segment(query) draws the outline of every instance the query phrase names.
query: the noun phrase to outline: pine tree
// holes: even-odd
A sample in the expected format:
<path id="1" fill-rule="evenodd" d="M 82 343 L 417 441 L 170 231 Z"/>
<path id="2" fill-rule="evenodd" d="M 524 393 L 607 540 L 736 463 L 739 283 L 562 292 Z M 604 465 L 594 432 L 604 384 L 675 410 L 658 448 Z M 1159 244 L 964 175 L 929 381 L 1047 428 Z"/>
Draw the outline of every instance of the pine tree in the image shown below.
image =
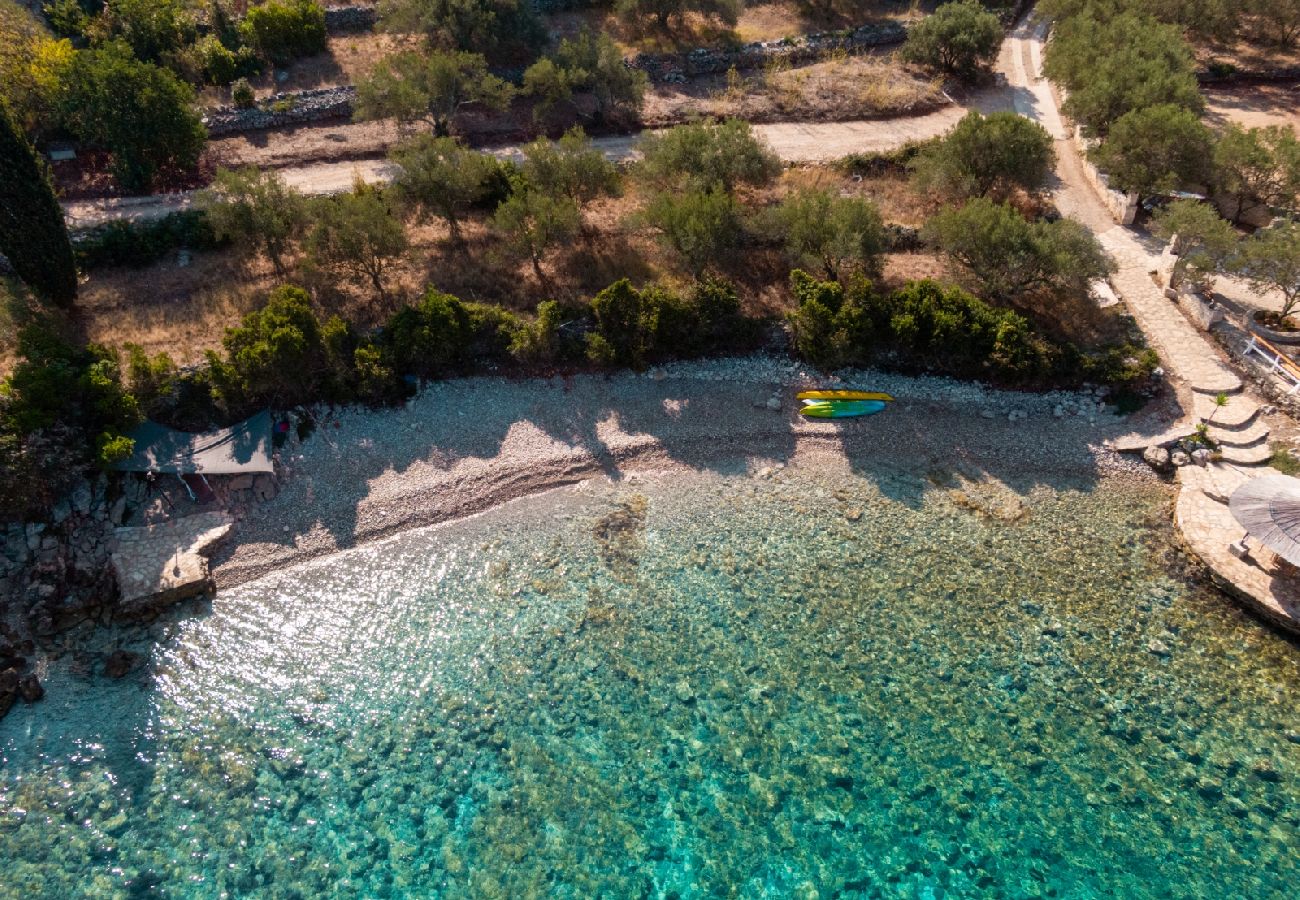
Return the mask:
<path id="1" fill-rule="evenodd" d="M 0 103 L 0 251 L 10 262 L 20 278 L 49 300 L 61 306 L 70 306 L 76 298 L 77 284 L 75 261 L 60 206 L 54 194 L 48 171 L 4 104 Z"/>

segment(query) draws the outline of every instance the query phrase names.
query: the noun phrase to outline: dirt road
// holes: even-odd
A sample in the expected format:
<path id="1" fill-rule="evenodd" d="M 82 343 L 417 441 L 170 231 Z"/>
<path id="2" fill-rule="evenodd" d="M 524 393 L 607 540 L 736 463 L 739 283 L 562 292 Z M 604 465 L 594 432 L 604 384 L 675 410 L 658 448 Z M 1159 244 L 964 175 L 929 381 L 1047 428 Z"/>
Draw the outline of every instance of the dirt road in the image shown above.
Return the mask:
<path id="1" fill-rule="evenodd" d="M 826 162 L 853 153 L 893 149 L 909 141 L 932 138 L 947 132 L 971 107 L 986 111 L 1011 108 L 1011 95 L 1004 85 L 978 94 L 970 106 L 953 105 L 926 115 L 893 119 L 820 123 L 775 123 L 754 125 L 754 130 L 788 163 Z M 195 191 L 171 194 L 65 203 L 64 208 L 70 229 L 84 229 L 118 219 L 136 220 L 155 218 L 191 207 L 195 201 Z M 393 167 L 384 159 L 292 166 L 277 170 L 287 183 L 307 194 L 321 195 L 346 191 L 358 176 L 369 183 L 390 180 Z M 593 143 L 614 161 L 635 159 L 640 134 L 596 138 Z M 487 149 L 504 158 L 518 158 L 520 150 L 517 144 Z"/>

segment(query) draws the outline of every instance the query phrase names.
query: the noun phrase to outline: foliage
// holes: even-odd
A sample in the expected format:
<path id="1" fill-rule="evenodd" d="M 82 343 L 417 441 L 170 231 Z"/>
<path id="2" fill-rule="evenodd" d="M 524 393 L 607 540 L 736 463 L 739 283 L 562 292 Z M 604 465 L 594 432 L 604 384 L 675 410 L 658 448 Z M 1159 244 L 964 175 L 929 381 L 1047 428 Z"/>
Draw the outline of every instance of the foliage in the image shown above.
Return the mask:
<path id="1" fill-rule="evenodd" d="M 383 339 L 391 354 L 397 372 L 425 378 L 441 377 L 487 363 L 506 359 L 518 324 L 513 316 L 497 307 L 465 303 L 453 296 L 430 288 L 419 304 L 403 308 L 391 318 L 384 330 Z"/>
<path id="2" fill-rule="evenodd" d="M 57 100 L 63 89 L 67 70 L 75 51 L 68 40 L 51 40 L 35 18 L 12 0 L 0 0 L 0 103 L 8 104 L 10 111 L 23 130 L 30 136 L 53 130 L 57 123 Z"/>
<path id="3" fill-rule="evenodd" d="M 1238 256 L 1234 264 L 1242 273 L 1254 292 L 1262 296 L 1272 293 L 1280 294 L 1282 301 L 1280 316 L 1284 320 L 1293 313 L 1300 302 L 1300 224 L 1294 221 L 1286 221 L 1258 231 L 1248 240 L 1241 242 Z"/>
<path id="4" fill-rule="evenodd" d="M 432 49 L 465 51 L 486 55 L 496 60 L 526 56 L 545 42 L 545 31 L 527 0 L 382 0 L 379 6 L 380 22 L 387 30 L 400 34 L 423 34 Z"/>
<path id="5" fill-rule="evenodd" d="M 1002 23 L 977 0 L 961 0 L 940 5 L 934 13 L 911 26 L 903 50 L 904 57 L 910 61 L 962 78 L 970 78 L 995 60 L 1003 38 Z"/>
<path id="6" fill-rule="evenodd" d="M 1234 221 L 1239 221 L 1247 214 L 1259 208 L 1295 207 L 1300 200 L 1300 142 L 1293 129 L 1283 126 L 1245 129 L 1235 123 L 1229 123 L 1216 142 L 1213 156 L 1215 185 L 1233 201 Z"/>
<path id="7" fill-rule="evenodd" d="M 1177 268 L 1179 272 L 1188 272 L 1200 283 L 1218 271 L 1232 255 L 1238 242 L 1237 232 L 1210 205 L 1191 200 L 1179 200 L 1158 210 L 1151 221 L 1152 231 L 1161 237 L 1169 239 L 1177 235 L 1181 246 Z"/>
<path id="8" fill-rule="evenodd" d="M 742 315 L 738 298 L 732 284 L 718 280 L 698 281 L 689 294 L 682 297 L 665 288 L 652 286 L 638 291 L 626 278 L 602 290 L 590 303 L 595 326 L 587 341 L 588 356 L 592 361 L 606 365 L 623 365 L 639 368 L 655 360 L 673 357 L 684 358 L 722 350 L 744 350 L 756 337 L 755 323 Z"/>
<path id="9" fill-rule="evenodd" d="M 1194 58 L 1178 27 L 1161 24 L 1151 17 L 1129 12 L 1102 22 L 1086 14 L 1059 22 L 1045 53 L 1044 70 L 1049 77 L 1066 87 L 1070 93 L 1062 109 L 1082 125 L 1089 135 L 1104 136 L 1112 124 L 1129 112 L 1158 105 L 1175 105 L 1197 113 L 1205 107 L 1194 73 Z"/>
<path id="10" fill-rule="evenodd" d="M 115 44 L 101 49 L 77 53 L 70 64 L 63 101 L 63 118 L 70 130 L 85 142 L 98 146 L 111 153 L 114 176 L 125 189 L 136 191 L 149 190 L 160 171 L 193 169 L 207 139 L 205 130 L 194 107 L 194 91 L 165 69 L 135 60 L 123 46 Z"/>
<path id="11" fill-rule="evenodd" d="M 1089 282 L 1106 276 L 1114 265 L 1091 233 L 1080 224 L 1068 219 L 1051 222 L 1030 222 L 1010 206 L 979 197 L 960 208 L 948 208 L 932 218 L 923 231 L 925 238 L 968 270 L 983 291 L 995 299 L 1013 300 L 1022 293 L 1035 290 L 1066 291 L 1081 295 L 1087 293 Z"/>
<path id="12" fill-rule="evenodd" d="M 679 20 L 690 13 L 714 19 L 731 28 L 736 25 L 743 7 L 742 0 L 616 0 L 616 10 L 621 20 L 636 27 L 648 19 L 653 21 L 660 31 L 667 32 L 673 19 Z"/>
<path id="13" fill-rule="evenodd" d="M 755 136 L 749 123 L 741 120 L 729 119 L 721 123 L 701 122 L 681 125 L 661 133 L 647 135 L 639 142 L 644 158 L 640 171 L 650 182 L 664 188 L 685 185 L 697 191 L 719 189 L 728 193 L 740 185 L 763 186 L 774 180 L 781 170 L 780 158 Z"/>
<path id="14" fill-rule="evenodd" d="M 126 344 L 128 381 L 131 392 L 144 412 L 151 415 L 160 407 L 162 402 L 175 388 L 178 372 L 176 365 L 168 353 L 161 352 L 151 357 L 141 346 L 131 343 Z"/>
<path id="15" fill-rule="evenodd" d="M 1032 120 L 1010 112 L 998 112 L 985 116 L 974 110 L 966 115 L 947 136 L 918 153 L 911 164 L 918 189 L 951 198 L 979 196 L 1007 197 L 1017 188 L 1033 193 L 1044 186 L 1056 158 L 1052 138 L 1042 126 Z"/>
<path id="16" fill-rule="evenodd" d="M 463 105 L 477 102 L 494 109 L 506 109 L 513 95 L 513 89 L 507 82 L 488 73 L 486 60 L 482 55 L 461 51 L 444 51 L 422 52 L 408 51 L 391 55 L 380 62 L 369 75 L 358 84 L 355 115 L 358 120 L 394 118 L 403 124 L 427 119 L 437 136 L 449 136 L 454 117 Z"/>
<path id="17" fill-rule="evenodd" d="M 204 82 L 214 85 L 234 85 L 238 93 L 233 93 L 232 98 L 237 105 L 241 105 L 242 88 L 247 87 L 247 106 L 252 106 L 252 90 L 246 78 L 260 71 L 262 64 L 252 49 L 242 45 L 233 51 L 214 35 L 209 34 L 195 44 L 193 50 L 195 60 Z"/>
<path id="18" fill-rule="evenodd" d="M 236 107 L 243 109 L 251 109 L 255 104 L 256 100 L 254 90 L 247 78 L 240 78 L 233 83 L 231 89 L 231 98 Z"/>
<path id="19" fill-rule="evenodd" d="M 489 178 L 499 169 L 496 160 L 488 155 L 465 148 L 452 138 L 420 135 L 400 145 L 393 152 L 391 158 L 399 166 L 392 183 L 398 197 L 421 216 L 435 215 L 446 220 L 453 241 L 459 243 L 461 239 L 459 221 L 463 212 L 486 194 Z"/>
<path id="20" fill-rule="evenodd" d="M 576 37 L 563 39 L 550 57 L 538 61 L 528 68 L 523 75 L 524 93 L 537 99 L 536 115 L 543 119 L 556 108 L 573 105 L 573 92 L 585 92 L 595 99 L 595 109 L 592 118 L 600 125 L 616 119 L 633 120 L 642 108 L 647 81 L 646 73 L 625 65 L 620 49 L 607 34 L 583 29 Z"/>
<path id="21" fill-rule="evenodd" d="M 127 44 L 136 58 L 145 62 L 160 63 L 194 41 L 195 22 L 184 0 L 111 0 L 96 18 L 90 30 L 93 42 L 100 43 L 122 40 Z"/>
<path id="22" fill-rule="evenodd" d="M 1293 48 L 1300 39 L 1300 0 L 1246 0 L 1244 5 L 1254 16 L 1254 23 L 1257 36 L 1269 41 L 1281 48 Z"/>
<path id="23" fill-rule="evenodd" d="M 1242 10 L 1240 0 L 1044 0 L 1038 7 L 1040 14 L 1060 20 L 1085 14 L 1103 21 L 1127 12 L 1145 13 L 1162 22 L 1184 28 L 1205 39 L 1230 40 L 1239 28 Z"/>
<path id="24" fill-rule="evenodd" d="M 1131 110 L 1113 124 L 1105 141 L 1090 154 L 1090 158 L 1107 171 L 1112 187 L 1145 196 L 1170 191 L 1183 185 L 1203 183 L 1209 176 L 1213 136 L 1195 112 L 1176 105 L 1164 104 Z"/>
<path id="25" fill-rule="evenodd" d="M 547 281 L 539 263 L 548 249 L 570 239 L 578 232 L 582 220 L 580 207 L 576 201 L 567 196 L 550 194 L 526 185 L 513 192 L 497 209 L 493 218 L 493 225 L 504 238 L 509 248 L 530 260 L 536 277 L 544 285 Z"/>
<path id="26" fill-rule="evenodd" d="M 200 205 L 205 212 L 215 237 L 220 240 L 231 240 L 243 246 L 256 246 L 272 264 L 277 274 L 282 277 L 286 274 L 285 257 L 305 228 L 307 221 L 306 203 L 300 192 L 288 186 L 276 172 L 262 172 L 252 166 L 235 170 L 218 170 L 212 186 L 200 196 Z"/>
<path id="27" fill-rule="evenodd" d="M 224 245 L 225 241 L 215 235 L 206 212 L 200 208 L 170 213 L 157 219 L 115 220 L 78 235 L 73 247 L 78 267 L 83 271 L 106 267 L 122 266 L 137 268 L 152 264 L 178 249 L 201 250 L 215 249 Z"/>
<path id="28" fill-rule="evenodd" d="M 285 285 L 272 291 L 265 306 L 246 315 L 239 326 L 228 329 L 223 341 L 228 357 L 227 366 L 218 382 L 227 404 L 232 410 L 241 404 L 270 405 L 280 408 L 315 401 L 322 395 L 331 396 L 335 375 L 323 335 L 323 327 L 311 305 L 309 296 L 301 288 Z"/>
<path id="29" fill-rule="evenodd" d="M 601 196 L 617 195 L 620 185 L 619 172 L 602 152 L 596 149 L 581 128 L 573 128 L 556 141 L 539 139 L 523 147 L 522 175 L 530 187 L 552 197 L 564 197 L 583 205 Z"/>
<path id="30" fill-rule="evenodd" d="M 0 386 L 0 508 L 11 514 L 21 514 L 51 501 L 70 480 L 91 464 L 106 465 L 131 452 L 132 442 L 122 434 L 140 421 L 140 411 L 134 397 L 123 388 L 117 356 L 101 347 L 83 347 L 65 337 L 65 326 L 54 317 L 39 317 L 20 328 L 17 348 L 18 360 L 8 378 Z"/>
<path id="31" fill-rule="evenodd" d="M 0 102 L 0 251 L 9 261 L 20 278 L 46 299 L 61 306 L 71 306 L 77 294 L 77 276 L 75 263 L 61 208 L 55 196 L 48 170 L 20 130 L 4 104 Z"/>
<path id="32" fill-rule="evenodd" d="M 770 213 L 770 228 L 782 239 L 789 257 L 798 266 L 821 267 L 827 278 L 837 281 L 846 268 L 853 267 L 871 273 L 875 272 L 886 245 L 884 225 L 880 213 L 869 200 L 853 197 L 841 197 L 823 189 L 810 188 L 788 194 Z"/>
<path id="33" fill-rule="evenodd" d="M 381 188 L 357 180 L 351 192 L 322 200 L 315 205 L 312 227 L 306 242 L 309 257 L 316 265 L 333 271 L 349 279 L 372 286 L 380 301 L 387 297 L 385 280 L 391 265 L 407 251 L 408 242 L 404 225 Z"/>
<path id="34" fill-rule="evenodd" d="M 244 41 L 263 58 L 276 65 L 285 65 L 297 58 L 314 55 L 326 51 L 327 37 L 323 7 L 315 0 L 268 0 L 249 9 L 239 27 L 239 32 Z"/>
<path id="35" fill-rule="evenodd" d="M 743 237 L 742 210 L 734 196 L 719 187 L 705 191 L 694 189 L 681 193 L 666 191 L 655 195 L 640 214 L 640 219 L 656 230 L 662 242 L 679 256 L 692 274 L 697 276 L 712 265 L 716 265 L 739 246 Z"/>
<path id="36" fill-rule="evenodd" d="M 798 308 L 789 315 L 797 353 L 814 364 L 825 368 L 868 364 L 887 358 L 963 377 L 981 377 L 1005 384 L 1024 385 L 1043 381 L 1056 370 L 1061 351 L 1033 331 L 1026 319 L 1012 311 L 993 307 L 958 289 L 927 281 L 913 282 L 891 295 L 879 294 L 866 278 L 855 278 L 846 285 L 820 281 L 797 269 L 790 277 Z"/>

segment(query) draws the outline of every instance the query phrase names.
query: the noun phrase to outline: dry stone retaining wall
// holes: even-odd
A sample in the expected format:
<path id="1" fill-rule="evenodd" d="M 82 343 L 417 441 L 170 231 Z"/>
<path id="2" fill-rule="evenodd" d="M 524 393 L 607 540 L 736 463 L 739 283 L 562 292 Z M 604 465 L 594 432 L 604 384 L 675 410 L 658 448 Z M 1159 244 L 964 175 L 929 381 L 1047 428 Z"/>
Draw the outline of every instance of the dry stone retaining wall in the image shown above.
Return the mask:
<path id="1" fill-rule="evenodd" d="M 261 101 L 253 108 L 243 109 L 233 106 L 220 107 L 208 112 L 203 119 L 211 138 L 236 133 L 269 129 L 328 120 L 351 118 L 357 89 L 351 85 L 342 86 L 276 94 Z"/>

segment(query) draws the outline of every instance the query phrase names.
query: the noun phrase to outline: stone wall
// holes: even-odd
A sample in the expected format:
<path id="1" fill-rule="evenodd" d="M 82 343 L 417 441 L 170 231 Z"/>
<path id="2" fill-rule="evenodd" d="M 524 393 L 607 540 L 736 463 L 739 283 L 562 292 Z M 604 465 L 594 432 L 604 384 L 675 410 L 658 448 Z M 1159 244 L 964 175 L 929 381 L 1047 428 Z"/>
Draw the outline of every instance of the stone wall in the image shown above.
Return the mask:
<path id="1" fill-rule="evenodd" d="M 1138 205 L 1138 196 L 1133 193 L 1125 193 L 1112 189 L 1107 175 L 1096 167 L 1087 157 L 1089 142 L 1084 138 L 1081 127 L 1076 126 L 1074 133 L 1075 143 L 1081 155 L 1081 164 L 1086 176 L 1096 189 L 1116 222 L 1123 225 L 1130 225 L 1135 221 Z"/>
<path id="2" fill-rule="evenodd" d="M 734 48 L 700 48 L 680 54 L 637 54 L 626 61 L 627 66 L 645 71 L 653 82 L 682 82 L 693 76 L 722 73 L 733 67 L 739 70 L 756 69 L 778 60 L 792 64 L 814 61 L 835 52 L 858 52 L 875 47 L 901 44 L 907 37 L 906 27 L 896 22 L 871 23 L 851 31 L 816 33 L 802 38 L 750 43 Z"/>
<path id="3" fill-rule="evenodd" d="M 234 133 L 269 129 L 335 119 L 347 119 L 351 117 L 357 89 L 350 85 L 343 86 L 277 94 L 260 101 L 254 108 L 244 109 L 233 106 L 222 106 L 209 111 L 203 118 L 210 136 L 217 137 Z"/>
<path id="4" fill-rule="evenodd" d="M 325 10 L 325 25 L 328 33 L 333 34 L 362 32 L 371 30 L 376 26 L 377 14 L 375 6 L 348 6 L 344 7 L 330 7 Z"/>

